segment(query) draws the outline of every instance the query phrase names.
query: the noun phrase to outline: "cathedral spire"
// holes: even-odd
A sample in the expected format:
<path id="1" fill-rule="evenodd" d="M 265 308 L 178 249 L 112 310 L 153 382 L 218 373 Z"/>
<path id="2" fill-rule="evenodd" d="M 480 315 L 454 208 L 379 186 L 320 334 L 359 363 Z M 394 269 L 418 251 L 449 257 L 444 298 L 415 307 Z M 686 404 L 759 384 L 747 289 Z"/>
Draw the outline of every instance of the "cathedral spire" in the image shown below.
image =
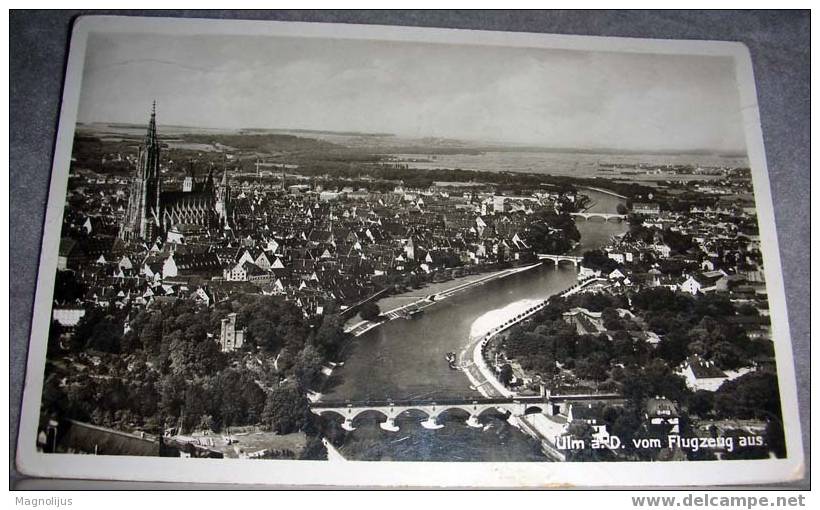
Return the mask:
<path id="1" fill-rule="evenodd" d="M 145 139 L 145 143 L 146 149 L 150 147 L 158 147 L 157 133 L 156 124 L 156 101 L 153 101 L 152 106 L 151 115 L 148 128 Z"/>
<path id="2" fill-rule="evenodd" d="M 209 170 L 207 177 L 205 181 L 205 185 L 206 189 L 211 190 L 213 189 L 214 185 L 213 164 L 212 162 L 211 162 Z"/>

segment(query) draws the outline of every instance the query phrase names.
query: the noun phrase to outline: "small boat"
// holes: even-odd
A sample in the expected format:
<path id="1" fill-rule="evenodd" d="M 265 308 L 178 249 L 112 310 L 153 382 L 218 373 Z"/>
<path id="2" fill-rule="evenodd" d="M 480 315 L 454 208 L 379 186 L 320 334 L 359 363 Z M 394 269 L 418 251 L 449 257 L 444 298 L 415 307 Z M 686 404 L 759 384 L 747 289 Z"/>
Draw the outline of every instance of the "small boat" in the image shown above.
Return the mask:
<path id="1" fill-rule="evenodd" d="M 407 314 L 407 319 L 412 319 L 416 318 L 424 313 L 422 309 L 418 309 L 412 311 Z"/>
<path id="2" fill-rule="evenodd" d="M 447 360 L 448 364 L 451 369 L 458 369 L 457 365 L 456 364 L 456 354 L 453 352 L 448 352 L 445 357 L 446 361 Z"/>

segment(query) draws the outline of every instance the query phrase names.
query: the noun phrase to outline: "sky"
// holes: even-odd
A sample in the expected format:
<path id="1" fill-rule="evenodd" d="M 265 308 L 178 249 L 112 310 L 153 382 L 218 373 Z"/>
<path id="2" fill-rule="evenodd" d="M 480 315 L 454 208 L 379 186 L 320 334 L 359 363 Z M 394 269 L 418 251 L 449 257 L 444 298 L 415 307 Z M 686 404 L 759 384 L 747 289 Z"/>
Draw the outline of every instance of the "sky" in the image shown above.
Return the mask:
<path id="1" fill-rule="evenodd" d="M 727 57 L 680 56 L 461 45 L 258 36 L 197 36 L 91 33 L 88 41 L 78 121 L 147 123 L 151 102 L 157 100 L 157 124 L 221 128 L 267 128 L 390 133 L 407 137 L 434 137 L 578 149 L 601 148 L 621 150 L 746 152 L 733 61 Z"/>

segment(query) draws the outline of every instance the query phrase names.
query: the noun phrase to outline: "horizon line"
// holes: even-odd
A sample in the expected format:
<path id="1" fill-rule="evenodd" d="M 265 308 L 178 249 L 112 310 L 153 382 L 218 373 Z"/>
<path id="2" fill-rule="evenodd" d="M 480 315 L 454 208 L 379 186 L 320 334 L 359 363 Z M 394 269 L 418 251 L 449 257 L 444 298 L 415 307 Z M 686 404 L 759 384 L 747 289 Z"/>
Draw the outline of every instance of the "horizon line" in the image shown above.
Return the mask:
<path id="1" fill-rule="evenodd" d="M 529 143 L 497 140 L 481 140 L 439 136 L 422 136 L 414 137 L 384 132 L 372 132 L 306 128 L 270 127 L 241 127 L 237 128 L 202 126 L 157 122 L 158 127 L 162 126 L 176 128 L 229 131 L 237 132 L 246 131 L 269 131 L 326 134 L 349 136 L 364 136 L 386 138 L 394 138 L 405 137 L 411 140 L 419 141 L 427 138 L 439 140 L 448 140 L 464 144 L 459 146 L 439 147 L 445 149 L 471 149 L 475 150 L 504 148 L 527 149 L 531 150 L 536 149 L 552 152 L 568 152 L 621 153 L 643 155 L 672 155 L 676 154 L 697 155 L 707 154 L 725 157 L 748 158 L 748 152 L 724 150 L 709 148 L 671 149 L 637 149 L 608 147 L 582 146 L 574 147 L 541 145 Z M 81 121 L 77 120 L 76 126 L 98 124 L 115 126 L 144 127 L 148 124 L 122 121 Z M 402 145 L 400 139 L 395 147 L 409 148 L 413 145 Z M 350 148 L 340 144 L 336 144 L 343 147 Z"/>

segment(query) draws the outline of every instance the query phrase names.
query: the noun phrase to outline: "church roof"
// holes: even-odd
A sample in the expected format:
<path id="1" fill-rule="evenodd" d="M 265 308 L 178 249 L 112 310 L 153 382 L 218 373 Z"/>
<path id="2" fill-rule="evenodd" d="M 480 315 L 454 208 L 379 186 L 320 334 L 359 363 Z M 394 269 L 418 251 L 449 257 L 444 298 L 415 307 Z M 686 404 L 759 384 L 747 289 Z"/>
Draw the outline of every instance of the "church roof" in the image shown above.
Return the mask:
<path id="1" fill-rule="evenodd" d="M 160 200 L 164 208 L 185 207 L 198 208 L 205 207 L 210 208 L 213 202 L 213 195 L 207 191 L 193 192 L 171 191 L 161 192 Z"/>

